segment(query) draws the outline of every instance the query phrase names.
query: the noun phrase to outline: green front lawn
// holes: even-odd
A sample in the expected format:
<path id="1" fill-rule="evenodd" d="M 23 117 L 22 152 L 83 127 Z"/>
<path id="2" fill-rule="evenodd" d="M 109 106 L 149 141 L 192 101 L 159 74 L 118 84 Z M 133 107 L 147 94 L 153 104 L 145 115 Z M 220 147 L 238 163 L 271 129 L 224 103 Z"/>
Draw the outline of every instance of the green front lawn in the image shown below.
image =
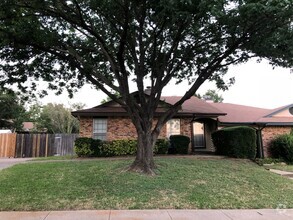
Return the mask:
<path id="1" fill-rule="evenodd" d="M 274 169 L 286 171 L 293 172 L 293 165 L 288 165 L 274 164 L 275 165 L 270 165 L 264 167 L 271 169 Z"/>
<path id="2" fill-rule="evenodd" d="M 55 160 L 70 160 L 79 158 L 75 155 L 71 155 L 67 156 L 57 156 L 41 157 L 37 157 L 32 159 L 31 161 L 40 161 Z"/>
<path id="3" fill-rule="evenodd" d="M 276 208 L 281 204 L 293 209 L 293 181 L 270 172 L 252 162 L 246 160 L 214 159 L 196 159 L 192 157 L 186 158 L 156 158 L 159 167 L 157 176 L 152 177 L 123 171 L 123 168 L 130 164 L 132 160 L 121 160 L 63 161 L 22 164 L 0 171 L 0 210 L 57 210 L 92 209 L 165 209 L 178 208 L 182 209 L 221 208 Z"/>

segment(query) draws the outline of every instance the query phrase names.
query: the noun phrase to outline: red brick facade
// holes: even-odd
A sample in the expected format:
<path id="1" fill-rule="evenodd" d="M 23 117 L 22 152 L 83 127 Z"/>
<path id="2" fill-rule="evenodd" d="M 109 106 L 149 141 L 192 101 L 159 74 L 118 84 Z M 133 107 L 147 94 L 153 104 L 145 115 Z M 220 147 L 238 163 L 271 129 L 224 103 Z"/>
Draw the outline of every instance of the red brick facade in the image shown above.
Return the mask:
<path id="1" fill-rule="evenodd" d="M 131 139 L 137 138 L 136 130 L 134 126 L 131 122 L 131 120 L 125 117 L 109 117 L 107 121 L 107 140 Z M 281 134 L 290 133 L 292 127 L 276 127 L 278 126 L 273 127 L 267 127 L 262 130 L 263 145 L 264 151 L 264 156 L 267 157 L 269 156 L 268 149 L 269 144 L 273 138 Z M 84 117 L 80 119 L 80 137 L 92 137 L 93 129 L 93 117 Z M 180 131 L 182 135 L 186 135 L 192 138 L 192 124 L 190 118 L 180 118 Z M 162 129 L 159 138 L 166 138 L 166 124 Z M 205 144 L 207 144 L 207 149 L 213 150 L 213 148 L 209 148 L 208 146 L 212 145 L 211 141 Z M 206 130 L 206 136 L 208 133 Z M 190 146 L 190 152 L 191 150 L 191 144 Z"/>
<path id="2" fill-rule="evenodd" d="M 191 119 L 189 118 L 181 118 L 180 121 L 180 131 L 181 135 L 183 135 L 191 137 L 192 131 L 192 126 Z"/>
<path id="3" fill-rule="evenodd" d="M 137 138 L 137 133 L 135 128 L 130 119 L 125 117 L 109 117 L 107 121 L 107 140 L 112 141 L 110 140 L 129 139 L 133 139 Z M 80 118 L 80 136 L 83 137 L 92 137 L 93 131 L 93 118 L 91 117 L 84 117 Z M 191 130 L 190 119 L 182 119 L 181 122 L 181 134 L 186 135 L 190 137 L 191 135 Z M 159 138 L 166 138 L 166 124 L 162 129 Z M 154 120 L 154 125 L 156 122 L 156 120 Z"/>
<path id="4" fill-rule="evenodd" d="M 107 117 L 107 132 L 106 139 L 110 141 L 112 140 L 127 139 L 137 139 L 137 133 L 135 128 L 130 119 L 126 117 Z M 93 133 L 93 117 L 80 117 L 80 137 L 92 137 Z M 191 118 L 180 118 L 180 131 L 181 135 L 185 135 L 191 138 L 193 137 L 192 132 L 192 127 Z M 211 139 L 211 132 L 209 127 L 206 127 L 206 144 L 207 150 L 214 151 L 213 145 Z M 166 125 L 161 129 L 161 132 L 158 138 L 167 138 L 167 130 Z M 192 150 L 192 140 L 189 147 L 189 152 L 193 151 Z M 154 124 L 155 126 L 156 121 L 155 119 Z"/>
<path id="5" fill-rule="evenodd" d="M 287 134 L 291 132 L 292 127 L 283 127 L 272 126 L 268 127 L 265 127 L 262 131 L 263 146 L 264 150 L 264 156 L 267 157 L 269 156 L 268 147 L 271 141 L 277 136 L 283 134 Z"/>
<path id="6" fill-rule="evenodd" d="M 82 117 L 81 119 L 80 117 L 79 123 L 80 121 L 80 126 L 79 131 L 80 137 L 92 137 L 93 131 L 93 118 L 91 117 Z"/>

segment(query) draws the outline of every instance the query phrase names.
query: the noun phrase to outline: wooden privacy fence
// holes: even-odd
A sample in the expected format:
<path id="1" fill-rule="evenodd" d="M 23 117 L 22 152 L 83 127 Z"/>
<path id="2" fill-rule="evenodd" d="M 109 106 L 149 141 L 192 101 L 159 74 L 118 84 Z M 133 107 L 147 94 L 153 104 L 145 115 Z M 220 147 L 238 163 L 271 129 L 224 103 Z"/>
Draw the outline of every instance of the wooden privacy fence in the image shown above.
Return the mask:
<path id="1" fill-rule="evenodd" d="M 15 156 L 16 138 L 16 133 L 11 133 L 13 134 L 0 134 L 0 158 L 3 157 L 13 157 Z"/>
<path id="2" fill-rule="evenodd" d="M 10 135 L 15 135 L 10 137 L 7 142 L 12 143 L 8 147 L 4 148 L 2 145 L 1 138 L 2 134 L 0 134 L 0 157 L 43 157 L 59 155 L 58 156 L 74 155 L 74 142 L 78 135 L 76 134 L 32 134 L 26 133 L 24 134 L 7 134 Z M 10 154 L 6 153 L 1 156 L 1 148 L 5 149 L 5 152 L 10 152 Z"/>

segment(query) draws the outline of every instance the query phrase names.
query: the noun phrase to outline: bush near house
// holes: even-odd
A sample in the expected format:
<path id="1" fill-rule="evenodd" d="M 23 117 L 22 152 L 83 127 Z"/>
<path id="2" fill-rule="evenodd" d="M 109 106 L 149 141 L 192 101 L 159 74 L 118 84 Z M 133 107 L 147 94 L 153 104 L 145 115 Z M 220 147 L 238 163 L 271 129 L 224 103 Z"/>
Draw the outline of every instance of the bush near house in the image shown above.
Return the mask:
<path id="1" fill-rule="evenodd" d="M 117 156 L 134 155 L 136 152 L 137 145 L 137 141 L 135 140 L 112 140 L 114 141 L 103 142 L 102 146 L 101 147 L 102 156 Z"/>
<path id="2" fill-rule="evenodd" d="M 212 134 L 212 138 L 214 145 L 216 149 L 216 153 L 220 155 L 231 156 L 229 157 L 245 158 L 254 159 L 256 155 L 256 133 L 254 129 L 246 126 L 241 126 L 237 127 L 234 127 L 226 128 L 216 131 Z"/>
<path id="3" fill-rule="evenodd" d="M 91 138 L 78 138 L 75 142 L 75 151 L 78 157 L 102 157 L 119 156 L 134 155 L 136 154 L 137 146 L 137 140 L 126 139 L 124 140 L 103 141 L 99 140 L 95 140 Z M 158 139 L 154 147 L 154 154 L 166 154 L 168 150 L 169 144 L 168 140 L 164 139 Z"/>
<path id="4" fill-rule="evenodd" d="M 285 134 L 278 136 L 274 139 L 271 142 L 269 146 L 269 151 L 272 157 L 275 158 L 279 158 L 284 160 L 289 163 L 293 163 L 293 135 L 291 134 Z"/>
<path id="5" fill-rule="evenodd" d="M 168 140 L 166 139 L 157 139 L 156 143 L 154 147 L 154 154 L 158 154 L 163 155 L 161 154 L 166 154 L 168 153 L 168 149 L 170 144 Z"/>
<path id="6" fill-rule="evenodd" d="M 100 156 L 101 154 L 101 150 L 100 146 L 102 145 L 102 141 L 97 139 L 97 140 L 90 138 L 83 137 L 75 139 L 75 143 L 74 150 L 78 157 L 93 157 Z"/>
<path id="7" fill-rule="evenodd" d="M 172 153 L 179 154 L 188 154 L 188 147 L 190 142 L 190 138 L 188 136 L 182 135 L 171 135 L 170 138 L 170 143 L 171 147 L 170 148 Z"/>

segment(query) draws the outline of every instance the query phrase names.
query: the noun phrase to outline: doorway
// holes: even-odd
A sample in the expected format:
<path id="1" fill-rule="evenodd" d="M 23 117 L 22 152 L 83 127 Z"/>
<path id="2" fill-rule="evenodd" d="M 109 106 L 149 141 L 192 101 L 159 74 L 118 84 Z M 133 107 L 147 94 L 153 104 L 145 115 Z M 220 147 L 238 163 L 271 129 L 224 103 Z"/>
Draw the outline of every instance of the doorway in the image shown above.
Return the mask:
<path id="1" fill-rule="evenodd" d="M 205 143 L 205 127 L 204 123 L 198 122 L 193 122 L 193 137 L 194 149 L 202 149 L 206 148 Z"/>

